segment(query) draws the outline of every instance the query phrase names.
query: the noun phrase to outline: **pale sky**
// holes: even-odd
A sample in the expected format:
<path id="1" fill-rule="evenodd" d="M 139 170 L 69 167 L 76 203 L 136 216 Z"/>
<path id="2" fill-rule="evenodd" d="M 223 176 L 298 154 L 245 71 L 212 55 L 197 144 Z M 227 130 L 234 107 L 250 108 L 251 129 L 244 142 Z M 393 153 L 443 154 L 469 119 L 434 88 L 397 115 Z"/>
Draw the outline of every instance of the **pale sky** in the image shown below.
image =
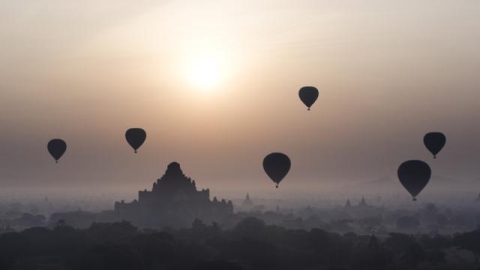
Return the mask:
<path id="1" fill-rule="evenodd" d="M 280 186 L 284 188 L 320 188 L 331 183 L 360 181 L 395 175 L 397 168 L 404 160 L 417 159 L 428 161 L 435 175 L 472 180 L 480 178 L 480 1 L 417 1 L 306 1 L 187 0 L 173 1 L 65 0 L 21 1 L 0 0 L 0 186 L 128 187 L 134 191 L 147 188 L 162 174 L 170 162 L 178 161 L 186 174 L 196 180 L 199 187 L 222 188 L 244 187 L 263 189 L 275 188 L 263 171 L 262 159 L 271 152 L 283 152 L 291 157 L 292 169 Z M 441 131 L 447 135 L 447 144 L 435 162 L 423 145 L 423 135 L 431 131 Z M 147 131 L 147 139 L 136 156 L 125 141 L 124 132 L 131 127 L 141 127 Z M 309 113 L 298 98 L 298 90 L 305 85 L 317 86 L 320 96 Z M 68 144 L 68 150 L 57 165 L 46 150 L 47 141 L 62 137 Z"/>

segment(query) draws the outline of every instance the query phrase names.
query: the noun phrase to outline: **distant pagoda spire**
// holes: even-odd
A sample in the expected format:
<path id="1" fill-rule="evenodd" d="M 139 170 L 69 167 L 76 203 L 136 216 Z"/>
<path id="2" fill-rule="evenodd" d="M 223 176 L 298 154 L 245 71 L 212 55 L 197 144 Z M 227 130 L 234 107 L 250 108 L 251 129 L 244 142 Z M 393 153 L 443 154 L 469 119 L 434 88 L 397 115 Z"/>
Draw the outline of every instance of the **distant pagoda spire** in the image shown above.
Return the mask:
<path id="1" fill-rule="evenodd" d="M 247 193 L 246 197 L 242 204 L 243 207 L 249 207 L 253 206 L 253 202 L 250 198 L 249 193 Z"/>
<path id="2" fill-rule="evenodd" d="M 359 204 L 357 205 L 360 207 L 367 207 L 368 206 L 365 200 L 364 196 L 362 196 L 362 198 Z"/>
<path id="3" fill-rule="evenodd" d="M 347 208 L 351 208 L 351 203 L 349 199 L 347 199 L 347 200 L 344 207 Z"/>

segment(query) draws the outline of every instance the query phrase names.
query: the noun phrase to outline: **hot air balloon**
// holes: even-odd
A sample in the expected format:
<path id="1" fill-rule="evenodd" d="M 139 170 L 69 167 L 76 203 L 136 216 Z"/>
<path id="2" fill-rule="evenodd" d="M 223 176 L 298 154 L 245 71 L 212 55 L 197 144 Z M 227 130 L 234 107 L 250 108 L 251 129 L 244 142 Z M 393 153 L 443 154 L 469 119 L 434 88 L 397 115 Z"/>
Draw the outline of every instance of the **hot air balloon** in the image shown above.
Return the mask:
<path id="1" fill-rule="evenodd" d="M 146 133 L 143 129 L 139 128 L 132 128 L 127 130 L 125 135 L 126 139 L 129 144 L 135 151 L 135 153 L 137 153 L 137 149 L 141 147 L 141 146 L 145 141 L 146 137 Z"/>
<path id="2" fill-rule="evenodd" d="M 429 132 L 431 133 L 427 133 L 424 137 L 424 144 L 429 151 L 434 155 L 434 159 L 436 156 L 442 149 L 445 145 L 446 141 L 446 138 L 444 134 L 440 132 Z"/>
<path id="3" fill-rule="evenodd" d="M 289 171 L 291 166 L 291 162 L 288 156 L 282 153 L 271 153 L 264 158 L 263 162 L 263 166 L 266 173 L 276 185 L 277 189 L 279 184 L 287 174 Z"/>
<path id="4" fill-rule="evenodd" d="M 67 146 L 65 142 L 61 139 L 53 139 L 47 144 L 47 148 L 52 157 L 55 159 L 56 163 L 58 163 L 58 161 L 63 155 L 66 151 Z"/>
<path id="5" fill-rule="evenodd" d="M 413 197 L 413 201 L 417 200 L 415 197 L 421 192 L 428 183 L 430 179 L 431 175 L 431 170 L 428 164 L 422 161 L 418 160 L 410 160 L 401 164 L 398 170 L 398 177 L 401 183 L 405 188 Z"/>
<path id="6" fill-rule="evenodd" d="M 302 87 L 299 91 L 299 96 L 301 100 L 308 108 L 309 111 L 310 109 L 310 107 L 314 104 L 317 99 L 319 95 L 319 92 L 315 87 L 311 86 L 304 86 L 306 87 Z"/>

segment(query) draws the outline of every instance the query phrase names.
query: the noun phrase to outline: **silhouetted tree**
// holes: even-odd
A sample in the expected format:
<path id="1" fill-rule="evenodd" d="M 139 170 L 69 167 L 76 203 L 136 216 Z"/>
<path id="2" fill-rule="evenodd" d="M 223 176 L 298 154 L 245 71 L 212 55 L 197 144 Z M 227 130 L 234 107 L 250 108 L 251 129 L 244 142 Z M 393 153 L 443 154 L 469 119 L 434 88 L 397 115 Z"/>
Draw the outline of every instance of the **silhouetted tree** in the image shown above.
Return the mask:
<path id="1" fill-rule="evenodd" d="M 200 230 L 200 231 L 206 228 L 207 227 L 200 219 L 196 218 L 193 222 L 192 225 L 192 229 L 195 230 Z"/>
<path id="2" fill-rule="evenodd" d="M 93 223 L 85 232 L 90 241 L 95 242 L 100 244 L 105 243 L 125 244 L 131 241 L 138 231 L 139 230 L 128 222 L 124 221 L 123 222 L 107 223 Z"/>
<path id="3" fill-rule="evenodd" d="M 426 254 L 426 260 L 430 262 L 435 265 L 442 263 L 446 263 L 446 255 L 443 249 L 448 249 L 452 244 L 452 239 L 437 234 L 436 236 L 422 235 L 419 239 L 421 245 L 425 248 Z"/>
<path id="4" fill-rule="evenodd" d="M 414 217 L 410 217 L 404 216 L 406 217 L 402 217 L 397 220 L 396 225 L 398 229 L 409 231 L 413 231 L 418 229 L 420 225 L 420 223 L 418 219 Z"/>
<path id="5" fill-rule="evenodd" d="M 277 252 L 277 248 L 273 244 L 251 238 L 244 238 L 239 240 L 235 240 L 230 243 L 223 252 L 223 257 L 233 261 L 237 260 L 251 266 L 254 269 L 269 269 L 276 268 Z"/>
<path id="6" fill-rule="evenodd" d="M 221 261 L 212 261 L 208 262 L 200 262 L 194 270 L 242 270 L 245 268 L 242 268 L 239 264 L 235 262 Z"/>
<path id="7" fill-rule="evenodd" d="M 385 240 L 384 245 L 385 247 L 390 249 L 393 253 L 397 255 L 400 263 L 405 265 L 409 267 L 416 267 L 418 264 L 426 259 L 426 254 L 424 250 L 414 237 L 399 233 L 390 233 L 388 238 Z"/>
<path id="8" fill-rule="evenodd" d="M 241 238 L 245 237 L 252 238 L 256 239 L 261 238 L 265 235 L 264 232 L 266 226 L 264 221 L 253 217 L 247 217 L 236 225 L 231 232 L 235 235 Z"/>
<path id="9" fill-rule="evenodd" d="M 479 263 L 480 253 L 480 229 L 478 229 L 471 232 L 461 233 L 455 235 L 454 238 L 454 244 L 458 246 L 461 249 L 469 250 L 473 254 L 475 263 L 477 264 Z"/>
<path id="10" fill-rule="evenodd" d="M 7 269 L 13 265 L 16 259 L 25 256 L 29 254 L 30 250 L 30 243 L 26 237 L 22 234 L 15 232 L 11 233 L 7 233 L 0 236 L 0 269 Z"/>
<path id="11" fill-rule="evenodd" d="M 0 269 L 52 269 L 87 270 L 122 269 L 149 270 L 162 269 L 173 270 L 177 269 L 188 270 L 216 269 L 251 270 L 263 269 L 292 270 L 349 269 L 374 270 L 424 269 L 421 263 L 425 261 L 434 265 L 424 265 L 429 269 L 449 269 L 446 258 L 446 252 L 451 252 L 453 246 L 471 251 L 477 263 L 480 255 L 480 231 L 457 234 L 454 238 L 437 234 L 413 236 L 399 233 L 392 233 L 383 241 L 381 236 L 348 233 L 343 235 L 320 229 L 304 230 L 295 230 L 273 225 L 266 225 L 264 221 L 253 217 L 247 217 L 231 230 L 221 230 L 217 224 L 207 225 L 199 220 L 194 222 L 192 228 L 167 231 L 139 230 L 128 222 L 108 223 L 96 223 L 87 229 L 76 229 L 64 224 L 57 225 L 52 229 L 37 227 L 31 228 L 18 233 L 5 233 L 0 235 Z"/>
<path id="12" fill-rule="evenodd" d="M 147 269 L 151 269 L 155 265 L 174 265 L 175 249 L 175 241 L 173 236 L 167 233 L 163 232 L 157 232 L 150 234 L 140 234 L 136 236 L 132 239 L 131 245 L 133 249 L 137 251 L 140 255 Z"/>

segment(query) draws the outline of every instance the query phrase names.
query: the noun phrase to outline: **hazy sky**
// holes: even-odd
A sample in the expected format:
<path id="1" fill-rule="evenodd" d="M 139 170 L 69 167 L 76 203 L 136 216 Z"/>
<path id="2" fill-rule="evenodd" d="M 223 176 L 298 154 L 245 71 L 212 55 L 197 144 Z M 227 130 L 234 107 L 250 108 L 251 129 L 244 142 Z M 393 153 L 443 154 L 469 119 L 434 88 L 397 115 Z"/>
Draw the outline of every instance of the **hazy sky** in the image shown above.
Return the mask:
<path id="1" fill-rule="evenodd" d="M 280 188 L 321 188 L 331 183 L 351 182 L 395 175 L 399 164 L 408 159 L 421 159 L 427 161 L 436 175 L 471 180 L 480 178 L 480 1 L 417 1 L 301 1 L 191 0 L 169 1 L 70 0 L 44 1 L 0 0 L 0 187 L 22 186 L 102 187 L 139 189 L 150 188 L 153 181 L 162 175 L 170 161 L 178 161 L 186 174 L 195 179 L 199 187 L 222 188 L 250 187 L 260 189 L 275 188 L 263 172 L 262 159 L 270 152 L 279 151 L 291 156 L 292 169 Z M 423 135 L 430 131 L 443 131 L 447 136 L 447 145 L 435 162 L 423 145 Z M 125 141 L 124 132 L 131 127 L 143 127 L 147 132 L 147 140 L 136 156 Z M 309 113 L 298 98 L 298 90 L 305 85 L 317 86 L 321 94 Z M 57 165 L 47 152 L 46 145 L 51 138 L 62 138 L 68 143 L 68 151 Z"/>

